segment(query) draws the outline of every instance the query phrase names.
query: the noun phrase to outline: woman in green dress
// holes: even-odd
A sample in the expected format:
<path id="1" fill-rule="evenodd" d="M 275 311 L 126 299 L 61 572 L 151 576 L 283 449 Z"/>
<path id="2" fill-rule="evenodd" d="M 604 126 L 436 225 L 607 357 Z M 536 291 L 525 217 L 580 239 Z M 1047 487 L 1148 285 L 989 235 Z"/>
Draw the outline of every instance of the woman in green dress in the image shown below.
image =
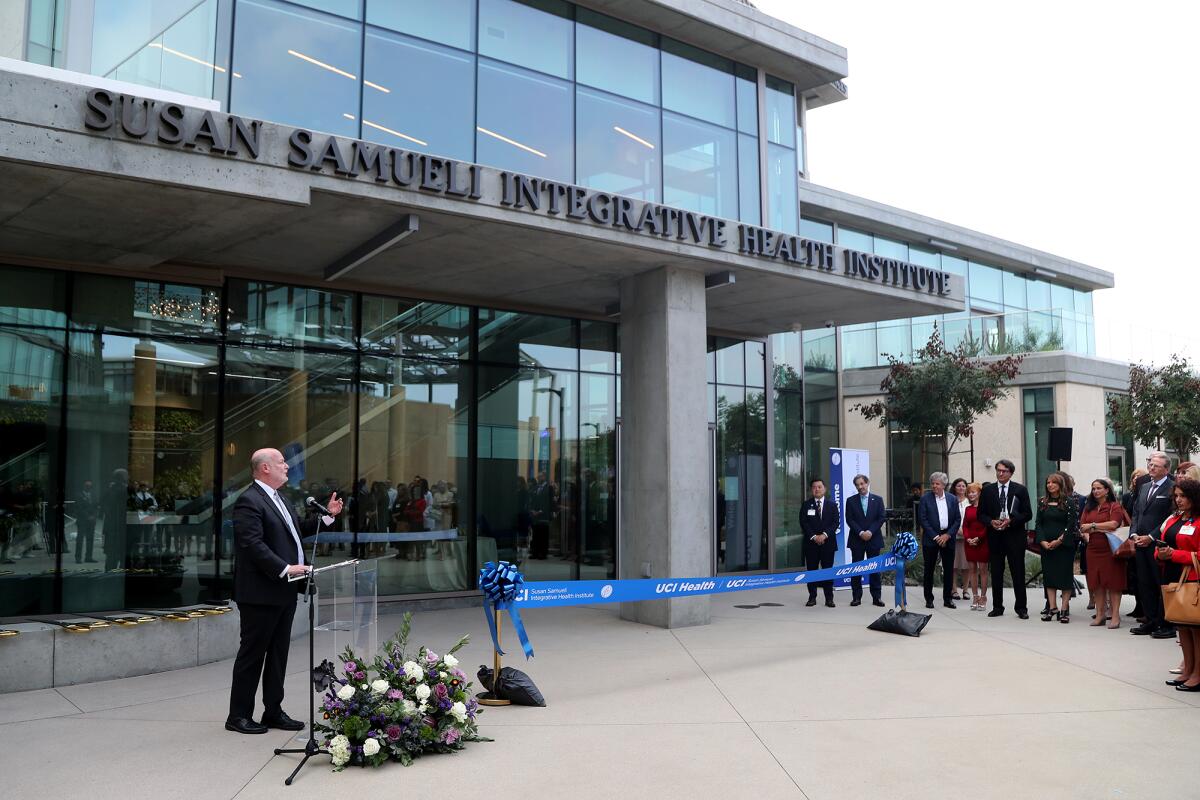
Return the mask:
<path id="1" fill-rule="evenodd" d="M 1042 574 L 1048 606 L 1041 618 L 1045 622 L 1056 618 L 1062 623 L 1069 623 L 1069 603 L 1074 590 L 1074 563 L 1077 535 L 1076 527 L 1077 505 L 1067 489 L 1065 479 L 1058 473 L 1053 473 L 1046 480 L 1046 495 L 1039 500 L 1036 527 L 1036 541 L 1041 547 Z M 1056 602 L 1056 595 L 1061 598 Z"/>

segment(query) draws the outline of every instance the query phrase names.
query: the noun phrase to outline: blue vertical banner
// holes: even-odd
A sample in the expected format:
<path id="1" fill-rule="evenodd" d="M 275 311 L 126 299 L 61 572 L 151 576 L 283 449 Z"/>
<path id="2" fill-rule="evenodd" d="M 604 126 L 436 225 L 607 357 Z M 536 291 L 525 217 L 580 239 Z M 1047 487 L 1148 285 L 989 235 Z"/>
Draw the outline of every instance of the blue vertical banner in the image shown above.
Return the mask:
<path id="1" fill-rule="evenodd" d="M 851 562 L 852 556 L 848 547 L 848 529 L 845 516 L 845 504 L 847 498 L 852 498 L 858 493 L 853 481 L 856 476 L 861 474 L 870 477 L 869 451 L 843 448 L 829 448 L 829 474 L 830 478 L 828 493 L 836 504 L 841 520 L 841 529 L 838 535 L 838 545 L 834 563 L 835 567 Z M 843 576 L 835 579 L 835 588 L 844 588 L 850 586 L 850 576 Z"/>

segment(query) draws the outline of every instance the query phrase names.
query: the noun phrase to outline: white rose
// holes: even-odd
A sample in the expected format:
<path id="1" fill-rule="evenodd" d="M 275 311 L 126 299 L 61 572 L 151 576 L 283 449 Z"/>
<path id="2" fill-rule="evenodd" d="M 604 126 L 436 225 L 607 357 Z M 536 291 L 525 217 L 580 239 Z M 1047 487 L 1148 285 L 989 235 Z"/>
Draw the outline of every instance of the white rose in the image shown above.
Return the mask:
<path id="1" fill-rule="evenodd" d="M 331 750 L 331 762 L 333 766 L 338 767 L 345 765 L 349 760 L 349 752 L 342 750 Z"/>
<path id="2" fill-rule="evenodd" d="M 341 749 L 345 750 L 349 748 L 349 741 L 347 737 L 339 734 L 333 737 L 330 741 L 329 745 L 331 749 Z"/>
<path id="3" fill-rule="evenodd" d="M 458 665 L 459 661 L 457 658 L 450 654 L 447 654 L 443 660 L 445 664 L 448 668 L 452 668 Z"/>
<path id="4" fill-rule="evenodd" d="M 417 709 L 416 703 L 406 698 L 402 702 L 403 710 L 406 715 L 411 715 L 415 713 Z"/>
<path id="5" fill-rule="evenodd" d="M 428 708 L 428 701 L 422 701 L 417 709 L 419 713 L 424 713 Z"/>
<path id="6" fill-rule="evenodd" d="M 405 677 L 411 680 L 419 681 L 424 678 L 424 671 L 415 661 L 407 661 L 403 666 Z"/>
<path id="7" fill-rule="evenodd" d="M 355 689 L 352 685 L 346 684 L 339 689 L 337 693 L 338 698 L 344 701 L 351 699 L 355 693 Z"/>
<path id="8" fill-rule="evenodd" d="M 372 691 L 378 694 L 383 694 L 390 688 L 388 682 L 382 679 L 378 679 L 371 683 L 371 687 Z"/>
<path id="9" fill-rule="evenodd" d="M 369 688 L 370 688 L 368 684 L 365 683 L 361 685 L 361 688 L 364 692 L 369 690 Z"/>
<path id="10" fill-rule="evenodd" d="M 372 756 L 379 753 L 380 749 L 380 744 L 375 738 L 367 738 L 363 745 L 363 754 L 366 756 Z"/>
<path id="11" fill-rule="evenodd" d="M 465 722 L 467 719 L 467 711 L 464 703 L 455 701 L 448 712 L 460 722 Z"/>
<path id="12" fill-rule="evenodd" d="M 423 701 L 427 700 L 431 693 L 430 687 L 425 684 L 419 684 L 415 690 L 415 695 L 418 700 Z"/>
<path id="13" fill-rule="evenodd" d="M 444 679 L 447 677 L 447 673 L 443 671 L 442 671 L 438 673 L 439 679 Z"/>

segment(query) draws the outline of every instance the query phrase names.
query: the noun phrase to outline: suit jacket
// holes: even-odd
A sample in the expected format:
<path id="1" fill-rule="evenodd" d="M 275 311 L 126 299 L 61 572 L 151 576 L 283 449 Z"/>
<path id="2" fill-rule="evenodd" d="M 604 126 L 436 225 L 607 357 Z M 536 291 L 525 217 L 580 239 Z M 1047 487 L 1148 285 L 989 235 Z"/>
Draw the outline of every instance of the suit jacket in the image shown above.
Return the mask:
<path id="1" fill-rule="evenodd" d="M 848 530 L 848 545 L 853 554 L 866 553 L 873 556 L 879 553 L 883 545 L 882 529 L 885 519 L 884 500 L 877 494 L 867 494 L 867 510 L 864 514 L 860 495 L 856 493 L 845 500 L 845 518 Z M 873 534 L 869 540 L 863 541 L 858 534 L 868 530 Z"/>
<path id="2" fill-rule="evenodd" d="M 931 489 L 923 495 L 918 506 L 918 524 L 922 532 L 922 541 L 927 546 L 937 546 L 933 538 L 941 534 L 940 518 L 936 499 Z M 950 537 L 946 547 L 952 547 L 961 526 L 961 516 L 958 499 L 947 492 L 944 496 L 947 508 L 947 518 L 948 524 L 946 530 Z"/>
<path id="3" fill-rule="evenodd" d="M 278 506 L 255 481 L 242 493 L 234 505 L 233 516 L 235 555 L 234 580 L 234 599 L 240 603 L 267 605 L 295 604 L 297 594 L 305 590 L 305 580 L 290 583 L 281 574 L 288 566 L 297 562 L 296 542 Z M 284 503 L 301 538 L 315 533 L 320 519 L 313 517 L 301 522 L 290 505 Z"/>
<path id="4" fill-rule="evenodd" d="M 816 500 L 811 498 L 805 502 L 800 511 L 800 522 L 806 547 L 818 547 L 822 550 L 835 551 L 837 547 L 837 535 L 841 527 L 841 518 L 836 504 L 831 497 L 826 496 L 822 499 L 823 507 L 819 520 L 816 514 Z M 824 532 L 829 537 L 823 545 L 818 545 L 812 541 L 813 537 Z"/>
<path id="5" fill-rule="evenodd" d="M 1008 531 L 1024 531 L 1027 525 L 1033 519 L 1033 511 L 1027 488 L 1011 479 L 1007 485 L 1007 504 L 1009 508 L 1010 523 Z M 1001 510 L 999 494 L 999 484 L 989 483 L 983 487 L 978 505 L 977 519 L 984 524 L 989 533 L 994 532 L 991 527 L 992 521 L 1001 517 Z"/>
<path id="6" fill-rule="evenodd" d="M 1152 482 L 1148 481 L 1138 489 L 1131 527 L 1131 534 L 1147 535 L 1160 539 L 1160 525 L 1174 512 L 1174 504 L 1172 500 L 1173 480 L 1169 475 L 1163 480 L 1151 497 L 1150 490 Z"/>

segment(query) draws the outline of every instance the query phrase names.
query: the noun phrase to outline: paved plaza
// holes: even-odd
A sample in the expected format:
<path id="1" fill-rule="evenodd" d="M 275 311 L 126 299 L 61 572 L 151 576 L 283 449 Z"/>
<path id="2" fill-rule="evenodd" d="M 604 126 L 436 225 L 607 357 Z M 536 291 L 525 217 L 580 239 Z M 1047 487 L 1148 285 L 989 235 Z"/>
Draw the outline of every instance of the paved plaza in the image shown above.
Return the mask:
<path id="1" fill-rule="evenodd" d="M 482 718 L 482 733 L 495 739 L 453 755 L 421 758 L 413 765 L 331 773 L 327 762 L 306 767 L 292 787 L 282 785 L 295 758 L 271 756 L 272 748 L 287 745 L 292 735 L 240 736 L 223 730 L 231 668 L 229 660 L 170 673 L 0 696 L 0 773 L 7 798 L 87 796 L 91 799 L 327 797 L 586 798 L 959 798 L 1195 798 L 1195 776 L 1172 756 L 1200 746 L 1200 694 L 1179 693 L 1162 683 L 1180 656 L 1176 644 L 1090 626 L 1081 602 L 1070 625 L 1004 617 L 940 608 L 919 640 L 865 630 L 878 608 L 849 608 L 849 593 L 838 593 L 838 609 L 805 608 L 803 591 L 778 589 L 713 597 L 711 626 L 666 630 L 620 621 L 614 607 L 546 609 L 524 615 L 538 656 L 528 663 L 508 662 L 529 672 L 547 696 L 548 708 L 488 708 Z M 466 631 L 473 641 L 459 656 L 471 672 L 491 656 L 483 613 L 477 608 L 424 612 L 416 615 L 412 640 L 440 651 Z M 286 710 L 298 718 L 307 713 L 305 689 L 306 642 L 293 643 Z M 400 616 L 380 617 L 382 635 L 396 630 Z"/>

